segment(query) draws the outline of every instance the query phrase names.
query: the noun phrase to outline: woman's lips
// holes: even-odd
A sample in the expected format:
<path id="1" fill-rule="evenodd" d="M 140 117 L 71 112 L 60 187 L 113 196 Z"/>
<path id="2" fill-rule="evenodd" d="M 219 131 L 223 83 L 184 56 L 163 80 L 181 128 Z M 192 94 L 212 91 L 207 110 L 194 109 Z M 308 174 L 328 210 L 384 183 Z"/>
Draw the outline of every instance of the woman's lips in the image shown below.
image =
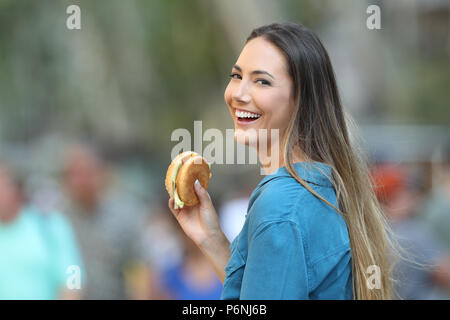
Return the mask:
<path id="1" fill-rule="evenodd" d="M 245 125 L 249 125 L 253 124 L 258 121 L 261 117 L 257 118 L 242 118 L 236 117 L 236 120 L 237 124 L 247 126 Z"/>
<path id="2" fill-rule="evenodd" d="M 236 113 L 239 112 L 246 112 L 250 113 L 259 114 L 253 112 L 237 108 L 232 108 L 232 113 L 234 116 L 236 123 L 241 126 L 246 126 L 251 125 L 258 121 L 262 116 L 260 113 L 258 118 L 242 118 L 237 116 Z"/>

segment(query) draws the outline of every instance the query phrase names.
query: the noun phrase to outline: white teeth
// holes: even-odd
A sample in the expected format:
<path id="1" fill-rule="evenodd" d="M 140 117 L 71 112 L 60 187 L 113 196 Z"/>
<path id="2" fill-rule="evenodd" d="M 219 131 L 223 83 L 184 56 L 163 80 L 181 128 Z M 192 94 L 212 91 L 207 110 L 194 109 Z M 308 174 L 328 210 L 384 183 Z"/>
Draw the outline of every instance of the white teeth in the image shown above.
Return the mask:
<path id="1" fill-rule="evenodd" d="M 259 118 L 261 115 L 253 113 L 247 112 L 238 111 L 236 110 L 235 114 L 237 117 L 244 118 Z"/>

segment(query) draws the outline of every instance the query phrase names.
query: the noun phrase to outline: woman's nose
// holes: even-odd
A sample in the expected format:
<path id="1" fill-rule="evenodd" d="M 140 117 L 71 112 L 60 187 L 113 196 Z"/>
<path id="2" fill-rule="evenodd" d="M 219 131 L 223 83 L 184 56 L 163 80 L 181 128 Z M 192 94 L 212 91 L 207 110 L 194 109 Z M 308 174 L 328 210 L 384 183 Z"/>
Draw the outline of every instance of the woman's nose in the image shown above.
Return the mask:
<path id="1" fill-rule="evenodd" d="M 249 93 L 249 91 L 248 84 L 247 84 L 243 81 L 242 80 L 238 87 L 234 91 L 232 95 L 233 100 L 234 100 L 239 103 L 243 104 L 247 104 L 251 101 L 251 97 Z"/>

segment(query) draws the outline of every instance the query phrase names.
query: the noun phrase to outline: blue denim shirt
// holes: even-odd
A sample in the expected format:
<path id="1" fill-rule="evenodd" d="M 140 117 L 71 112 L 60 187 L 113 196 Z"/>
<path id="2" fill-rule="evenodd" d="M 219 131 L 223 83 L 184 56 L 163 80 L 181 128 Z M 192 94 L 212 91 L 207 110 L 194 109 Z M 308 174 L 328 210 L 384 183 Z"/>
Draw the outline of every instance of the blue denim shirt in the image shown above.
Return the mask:
<path id="1" fill-rule="evenodd" d="M 315 299 L 352 299 L 351 252 L 346 224 L 342 216 L 335 210 L 313 195 L 290 175 L 284 166 L 263 178 L 251 195 L 243 229 L 230 245 L 230 259 L 226 267 L 226 272 L 221 299 L 253 299 L 257 300 L 270 299 L 276 300 Z M 322 163 L 299 162 L 294 164 L 296 171 L 314 190 L 332 204 L 337 207 L 335 191 L 328 177 L 331 177 L 331 167 Z"/>

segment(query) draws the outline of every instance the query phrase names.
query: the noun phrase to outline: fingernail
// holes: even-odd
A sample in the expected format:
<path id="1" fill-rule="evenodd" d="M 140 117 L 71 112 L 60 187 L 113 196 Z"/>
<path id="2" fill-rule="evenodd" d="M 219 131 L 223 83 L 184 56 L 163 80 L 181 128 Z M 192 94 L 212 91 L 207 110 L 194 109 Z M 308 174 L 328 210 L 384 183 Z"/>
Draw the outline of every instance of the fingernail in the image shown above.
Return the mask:
<path id="1" fill-rule="evenodd" d="M 197 178 L 195 181 L 195 184 L 197 188 L 201 188 L 201 186 Z"/>

